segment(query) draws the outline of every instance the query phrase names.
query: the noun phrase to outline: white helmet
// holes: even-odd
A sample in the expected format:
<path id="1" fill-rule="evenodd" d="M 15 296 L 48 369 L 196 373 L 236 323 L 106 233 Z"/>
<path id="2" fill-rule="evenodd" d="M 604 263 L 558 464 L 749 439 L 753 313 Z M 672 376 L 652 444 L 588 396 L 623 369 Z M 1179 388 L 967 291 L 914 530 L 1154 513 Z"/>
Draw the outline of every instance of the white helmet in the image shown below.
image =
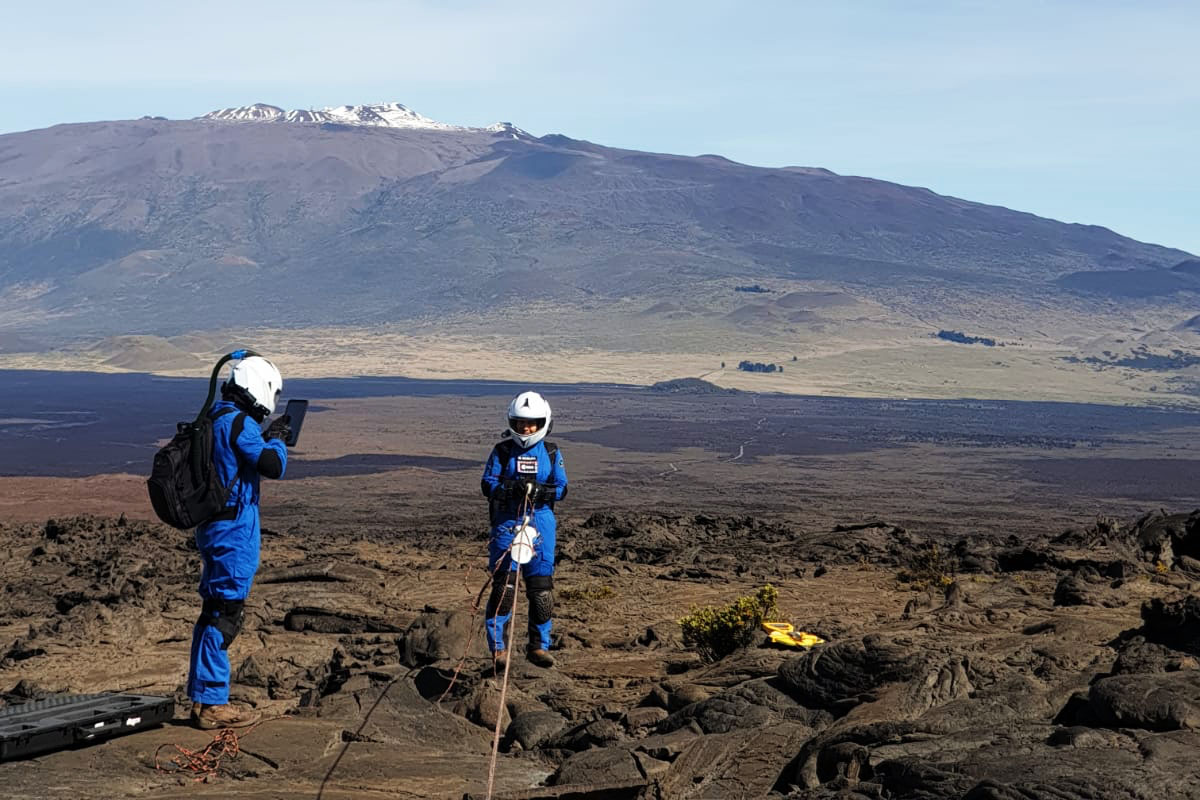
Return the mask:
<path id="1" fill-rule="evenodd" d="M 243 390 L 253 402 L 255 411 L 264 418 L 274 412 L 276 402 L 282 390 L 283 381 L 280 372 L 272 362 L 260 356 L 252 356 L 241 360 L 234 365 L 227 386 L 236 386 Z"/>
<path id="2" fill-rule="evenodd" d="M 551 426 L 551 408 L 545 399 L 537 392 L 527 391 L 516 396 L 508 405 L 507 416 L 508 434 L 518 442 L 522 448 L 529 448 L 541 441 L 549 431 Z M 520 421 L 533 421 L 537 426 L 532 432 L 524 433 L 516 427 Z"/>

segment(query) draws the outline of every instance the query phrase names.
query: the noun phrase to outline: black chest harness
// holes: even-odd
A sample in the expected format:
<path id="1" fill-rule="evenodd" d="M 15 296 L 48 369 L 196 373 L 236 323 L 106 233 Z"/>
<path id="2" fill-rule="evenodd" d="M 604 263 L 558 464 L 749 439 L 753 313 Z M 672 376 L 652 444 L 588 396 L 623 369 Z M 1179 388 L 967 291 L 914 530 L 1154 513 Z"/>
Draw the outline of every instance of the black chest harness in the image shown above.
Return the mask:
<path id="1" fill-rule="evenodd" d="M 519 492 L 492 491 L 489 496 L 489 518 L 492 525 L 496 524 L 504 511 L 518 507 L 524 495 L 523 490 Z M 501 488 L 507 483 L 526 483 L 517 479 L 504 478 L 508 471 L 508 466 L 516 457 L 516 444 L 510 439 L 505 439 L 496 445 L 496 451 L 502 463 L 501 472 L 502 479 Z M 555 443 L 547 441 L 544 444 L 552 474 L 556 468 L 558 447 Z M 554 500 L 548 500 L 536 505 L 540 507 L 554 508 Z M 536 484 L 540 487 L 552 487 L 554 484 Z"/>

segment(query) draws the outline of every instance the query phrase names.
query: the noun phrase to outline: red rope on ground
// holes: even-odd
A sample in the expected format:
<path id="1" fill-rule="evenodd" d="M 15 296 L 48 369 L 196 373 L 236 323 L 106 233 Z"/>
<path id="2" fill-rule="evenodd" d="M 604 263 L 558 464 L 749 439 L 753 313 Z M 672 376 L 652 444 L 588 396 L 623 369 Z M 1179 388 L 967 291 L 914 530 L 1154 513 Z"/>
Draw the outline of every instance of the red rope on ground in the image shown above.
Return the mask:
<path id="1" fill-rule="evenodd" d="M 472 605 L 472 618 L 469 637 L 463 653 L 457 663 L 450 682 L 436 702 L 439 706 L 454 686 L 469 655 L 471 646 L 481 626 L 476 624 L 476 620 L 481 609 L 481 602 L 484 593 L 494 580 L 496 574 L 504 563 L 504 557 L 498 560 L 497 565 L 479 592 Z"/>
<path id="2" fill-rule="evenodd" d="M 240 741 L 262 722 L 251 726 L 239 735 L 235 729 L 227 728 L 218 731 L 213 738 L 203 749 L 194 751 L 177 744 L 167 743 L 160 745 L 155 754 L 155 767 L 157 771 L 173 774 L 182 772 L 193 773 L 193 782 L 200 782 L 216 776 L 221 769 L 225 760 L 236 760 L 240 753 Z M 174 747 L 179 753 L 164 766 L 160 761 L 160 751 L 167 747 Z"/>
<path id="3" fill-rule="evenodd" d="M 494 569 L 477 594 L 472 605 L 472 619 L 469 637 L 463 653 L 456 665 L 449 684 L 436 701 L 437 706 L 445 699 L 455 685 L 469 655 L 471 646 L 481 626 L 476 625 L 475 621 L 481 609 L 481 602 L 487 589 L 495 579 L 501 567 L 508 563 L 507 557 L 511 557 L 511 544 L 505 555 L 499 558 Z M 527 492 L 517 515 L 523 515 L 522 525 L 529 524 L 532 513 Z M 501 606 L 507 591 L 507 583 L 500 597 Z M 495 656 L 493 652 L 493 675 L 495 670 Z M 512 654 L 509 652 L 510 659 Z"/>
<path id="4" fill-rule="evenodd" d="M 514 595 L 510 618 L 508 647 L 504 648 L 506 653 L 505 666 L 496 713 L 497 718 L 491 755 L 490 759 L 486 800 L 491 800 L 493 795 L 494 775 L 497 762 L 501 728 L 506 707 L 505 703 L 508 680 L 514 654 L 512 630 L 516 628 L 518 616 L 517 612 L 522 565 L 514 563 L 516 575 L 513 587 Z M 530 501 L 531 484 L 527 484 L 526 496 L 518 513 L 523 516 L 522 522 L 515 530 L 522 528 L 530 523 L 533 511 Z M 503 642 L 505 631 L 501 629 L 500 635 Z M 512 548 L 510 544 L 509 555 L 510 561 Z M 502 563 L 508 563 L 503 558 Z"/>
<path id="5" fill-rule="evenodd" d="M 509 646 L 506 650 L 507 655 L 499 700 L 496 713 L 497 717 L 489 768 L 488 781 L 486 800 L 491 800 L 493 794 L 494 776 L 498 755 L 498 749 L 503 718 L 506 709 L 505 700 L 509 674 L 513 660 L 512 636 L 510 636 Z M 517 603 L 521 573 L 521 569 L 517 567 L 514 588 L 514 597 L 512 609 L 512 618 L 514 622 L 509 627 L 516 627 L 515 622 L 517 615 Z"/>

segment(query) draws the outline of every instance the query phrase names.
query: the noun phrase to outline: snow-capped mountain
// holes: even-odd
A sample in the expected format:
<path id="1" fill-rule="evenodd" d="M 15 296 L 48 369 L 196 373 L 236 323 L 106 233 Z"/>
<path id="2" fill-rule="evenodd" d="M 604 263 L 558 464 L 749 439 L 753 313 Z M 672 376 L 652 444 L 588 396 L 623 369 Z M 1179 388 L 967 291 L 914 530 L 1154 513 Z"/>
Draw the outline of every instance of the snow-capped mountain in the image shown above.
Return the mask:
<path id="1" fill-rule="evenodd" d="M 689 157 L 612 148 L 555 134 L 534 138 L 503 127 L 453 129 L 393 104 L 295 113 L 262 104 L 190 120 L 147 119 L 76 124 L 0 136 L 0 335 L 45 329 L 57 337 L 137 332 L 171 333 L 246 325 L 295 326 L 370 324 L 525 305 L 534 289 L 540 302 L 587 312 L 596 325 L 609 325 L 608 302 L 662 303 L 707 325 L 725 301 L 722 286 L 802 281 L 894 302 L 905 320 L 927 316 L 951 321 L 1009 317 L 1018 303 L 1110 313 L 1108 303 L 1134 299 L 1138 315 L 1174 302 L 1171 325 L 1195 317 L 1200 279 L 1189 254 L 1131 240 L 1096 226 L 1066 224 L 900 185 L 811 168 L 757 168 L 712 155 Z M 819 306 L 779 304 L 768 296 L 738 307 L 729 324 L 780 333 L 822 318 Z"/>
<path id="2" fill-rule="evenodd" d="M 248 106 L 223 109 L 207 113 L 197 119 L 236 122 L 269 122 L 328 123 L 382 127 L 454 131 L 479 130 L 501 133 L 521 134 L 525 132 L 506 122 L 499 122 L 484 128 L 473 128 L 442 123 L 426 117 L 398 103 L 329 107 L 318 110 L 286 110 L 269 104 L 258 103 Z"/>

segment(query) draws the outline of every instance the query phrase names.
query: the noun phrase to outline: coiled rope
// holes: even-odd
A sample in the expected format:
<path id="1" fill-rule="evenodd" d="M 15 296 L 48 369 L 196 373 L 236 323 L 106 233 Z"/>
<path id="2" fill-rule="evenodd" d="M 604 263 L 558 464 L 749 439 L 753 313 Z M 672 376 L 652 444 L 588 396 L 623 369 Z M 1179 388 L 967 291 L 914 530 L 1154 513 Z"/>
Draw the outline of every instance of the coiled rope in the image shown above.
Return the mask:
<path id="1" fill-rule="evenodd" d="M 178 744 L 166 743 L 159 746 L 155 752 L 155 767 L 157 771 L 170 774 L 183 773 L 192 773 L 194 783 L 204 781 L 216 776 L 221 769 L 225 760 L 236 760 L 241 753 L 240 742 L 262 723 L 258 722 L 251 726 L 240 734 L 232 728 L 225 728 L 217 732 L 206 746 L 199 750 L 191 750 Z M 166 747 L 174 747 L 178 753 L 164 766 L 160 760 L 160 752 Z"/>

